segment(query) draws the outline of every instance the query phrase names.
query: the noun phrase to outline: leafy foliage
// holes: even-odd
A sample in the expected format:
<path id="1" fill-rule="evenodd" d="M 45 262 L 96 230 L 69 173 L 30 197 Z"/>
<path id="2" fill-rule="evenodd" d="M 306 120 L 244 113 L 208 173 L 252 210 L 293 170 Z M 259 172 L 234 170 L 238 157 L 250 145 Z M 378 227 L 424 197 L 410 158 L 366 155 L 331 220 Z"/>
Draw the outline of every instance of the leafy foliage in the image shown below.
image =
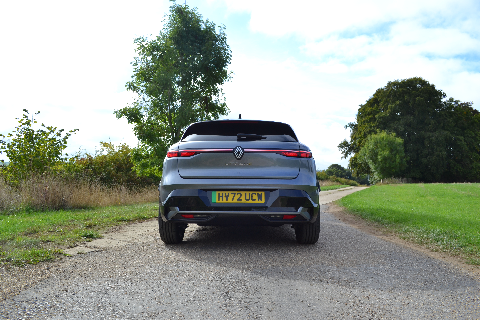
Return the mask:
<path id="1" fill-rule="evenodd" d="M 338 164 L 332 164 L 326 169 L 325 173 L 329 176 L 335 176 L 340 178 L 351 179 L 352 179 L 352 176 L 351 171 L 350 171 Z"/>
<path id="2" fill-rule="evenodd" d="M 160 176 L 163 160 L 170 145 L 178 142 L 184 129 L 192 122 L 215 119 L 229 112 L 220 86 L 231 78 L 227 68 L 231 60 L 231 50 L 227 44 L 224 28 L 217 28 L 215 24 L 208 20 L 202 20 L 202 16 L 195 9 L 191 9 L 186 5 L 173 4 L 170 9 L 170 14 L 164 28 L 156 38 L 151 40 L 141 36 L 135 40 L 137 56 L 132 64 L 134 68 L 134 74 L 131 81 L 126 84 L 127 89 L 139 95 L 133 104 L 115 112 L 117 118 L 125 117 L 129 123 L 134 124 L 134 131 L 141 145 L 132 152 L 136 171 L 142 175 L 155 175 Z"/>
<path id="3" fill-rule="evenodd" d="M 317 180 L 324 181 L 324 180 L 328 180 L 329 176 L 325 171 L 326 170 L 321 170 L 316 172 L 316 176 Z"/>
<path id="4" fill-rule="evenodd" d="M 416 77 L 408 79 L 389 82 L 384 88 L 378 89 L 372 97 L 364 104 L 360 106 L 355 123 L 350 123 L 345 127 L 351 129 L 350 141 L 345 140 L 338 145 L 345 159 L 350 155 L 350 167 L 355 175 L 369 172 L 370 168 L 366 162 L 360 160 L 359 153 L 370 135 L 383 131 L 393 133 L 399 138 L 403 139 L 407 166 L 404 172 L 404 177 L 427 182 L 446 181 L 480 181 L 480 113 L 471 107 L 472 103 L 455 100 L 451 98 L 447 100 L 446 94 L 424 79 Z"/>
<path id="5" fill-rule="evenodd" d="M 368 175 L 360 175 L 354 178 L 351 171 L 338 164 L 332 164 L 325 170 L 321 170 L 316 172 L 317 180 L 323 181 L 328 180 L 339 183 L 349 185 L 356 186 L 360 184 L 366 185 L 369 184 Z"/>
<path id="6" fill-rule="evenodd" d="M 365 144 L 359 152 L 359 159 L 362 163 L 366 163 L 370 169 L 370 173 L 372 174 L 372 181 L 375 182 L 385 178 L 389 178 L 399 176 L 406 167 L 406 163 L 403 143 L 402 139 L 395 136 L 395 134 L 389 134 L 385 132 L 379 132 L 381 133 L 371 135 L 368 137 Z"/>
<path id="7" fill-rule="evenodd" d="M 358 186 L 359 184 L 357 181 L 340 177 L 334 176 L 336 175 L 331 175 L 331 176 L 326 173 L 326 170 L 316 171 L 316 176 L 317 180 L 323 181 L 327 181 L 344 185 L 354 186 Z M 367 182 L 363 183 L 367 185 Z"/>
<path id="8" fill-rule="evenodd" d="M 46 126 L 42 123 L 40 129 L 35 130 L 31 127 L 38 122 L 34 118 L 30 118 L 28 110 L 24 109 L 22 118 L 17 118 L 19 124 L 15 129 L 15 131 L 6 135 L 0 134 L 0 153 L 5 153 L 9 159 L 9 165 L 3 168 L 3 172 L 8 181 L 12 183 L 17 183 L 23 180 L 27 177 L 33 174 L 42 174 L 59 162 L 64 160 L 62 154 L 67 145 L 67 141 L 72 134 L 79 130 L 77 128 L 64 133 L 64 129 L 58 129 L 52 126 Z M 37 116 L 40 112 L 33 114 Z"/>
<path id="9" fill-rule="evenodd" d="M 56 167 L 56 171 L 66 178 L 77 180 L 85 180 L 103 185 L 107 187 L 125 186 L 131 189 L 150 186 L 159 182 L 153 177 L 139 177 L 133 169 L 132 154 L 132 150 L 127 144 L 121 144 L 117 146 L 110 142 L 100 142 L 100 149 L 96 150 L 95 155 L 85 154 L 76 156 L 72 158 L 67 162 L 61 164 Z"/>

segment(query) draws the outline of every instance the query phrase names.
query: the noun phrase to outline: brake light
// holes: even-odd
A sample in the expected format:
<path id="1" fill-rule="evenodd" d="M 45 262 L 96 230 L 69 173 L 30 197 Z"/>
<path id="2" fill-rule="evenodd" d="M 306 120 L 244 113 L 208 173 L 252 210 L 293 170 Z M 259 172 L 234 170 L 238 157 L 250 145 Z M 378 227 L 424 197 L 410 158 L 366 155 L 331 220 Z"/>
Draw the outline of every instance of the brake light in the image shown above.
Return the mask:
<path id="1" fill-rule="evenodd" d="M 179 157 L 189 157 L 194 155 L 198 152 L 192 151 L 169 151 L 167 152 L 167 156 L 168 158 Z"/>
<path id="2" fill-rule="evenodd" d="M 308 151 L 281 151 L 280 154 L 288 157 L 307 158 L 312 158 L 312 153 Z"/>
<path id="3" fill-rule="evenodd" d="M 180 157 L 188 157 L 192 156 L 196 154 L 196 152 L 192 151 L 180 151 Z"/>
<path id="4" fill-rule="evenodd" d="M 244 149 L 244 153 L 276 153 L 287 157 L 304 158 L 312 158 L 312 153 L 309 151 L 285 150 L 259 149 Z M 167 158 L 184 157 L 190 157 L 197 154 L 202 153 L 228 153 L 233 152 L 233 149 L 200 149 L 196 150 L 191 150 L 169 151 L 167 153 Z"/>

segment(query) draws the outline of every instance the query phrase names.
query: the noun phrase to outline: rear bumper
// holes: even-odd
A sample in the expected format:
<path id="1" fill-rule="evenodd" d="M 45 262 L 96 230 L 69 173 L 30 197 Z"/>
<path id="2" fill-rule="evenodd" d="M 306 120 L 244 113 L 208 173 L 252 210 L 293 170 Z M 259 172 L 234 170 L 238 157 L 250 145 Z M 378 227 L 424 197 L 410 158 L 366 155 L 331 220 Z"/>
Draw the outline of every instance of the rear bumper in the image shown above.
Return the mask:
<path id="1" fill-rule="evenodd" d="M 210 225 L 232 223 L 262 224 L 273 225 L 305 223 L 314 222 L 317 218 L 320 211 L 320 207 L 318 203 L 318 199 L 312 199 L 306 191 L 295 189 L 261 189 L 265 194 L 265 202 L 261 204 L 225 204 L 212 202 L 212 191 L 219 190 L 219 187 L 214 190 L 204 189 L 178 189 L 173 191 L 166 197 L 164 201 L 160 201 L 160 217 L 165 221 L 175 221 L 185 223 L 209 224 Z"/>

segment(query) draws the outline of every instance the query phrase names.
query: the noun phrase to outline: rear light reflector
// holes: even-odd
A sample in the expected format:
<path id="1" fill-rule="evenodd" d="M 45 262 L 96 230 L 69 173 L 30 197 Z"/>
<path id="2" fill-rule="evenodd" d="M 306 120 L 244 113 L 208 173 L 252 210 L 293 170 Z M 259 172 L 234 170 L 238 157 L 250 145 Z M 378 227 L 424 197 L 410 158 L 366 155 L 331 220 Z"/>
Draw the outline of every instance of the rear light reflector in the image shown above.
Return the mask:
<path id="1" fill-rule="evenodd" d="M 194 215 L 192 214 L 182 214 L 181 216 L 184 218 L 189 219 L 193 219 L 194 217 Z"/>
<path id="2" fill-rule="evenodd" d="M 286 220 L 294 219 L 296 216 L 297 215 L 283 215 L 283 219 Z"/>

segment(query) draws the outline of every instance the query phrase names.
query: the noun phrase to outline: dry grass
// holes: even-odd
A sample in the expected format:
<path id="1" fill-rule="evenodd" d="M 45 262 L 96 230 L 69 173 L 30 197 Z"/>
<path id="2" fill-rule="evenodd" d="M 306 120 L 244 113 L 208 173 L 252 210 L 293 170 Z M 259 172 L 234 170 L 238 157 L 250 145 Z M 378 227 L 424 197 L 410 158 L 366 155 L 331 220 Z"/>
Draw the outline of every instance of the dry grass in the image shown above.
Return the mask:
<path id="1" fill-rule="evenodd" d="M 327 180 L 319 180 L 320 185 L 321 187 L 326 186 L 341 185 L 341 183 L 335 181 Z"/>
<path id="2" fill-rule="evenodd" d="M 123 186 L 109 187 L 105 187 L 97 183 L 93 183 L 82 181 L 69 181 L 53 176 L 44 175 L 40 176 L 35 176 L 21 183 L 17 188 L 13 188 L 6 184 L 4 180 L 0 177 L 0 211 L 5 212 L 17 211 L 26 209 L 35 210 L 51 210 L 94 207 L 153 202 L 158 200 L 158 191 L 156 186 L 133 190 Z"/>
<path id="3" fill-rule="evenodd" d="M 3 211 L 11 211 L 12 209 L 20 207 L 22 202 L 21 195 L 15 190 L 11 187 L 5 183 L 4 179 L 0 175 L 0 212 Z"/>
<path id="4" fill-rule="evenodd" d="M 382 179 L 376 183 L 376 185 L 380 185 L 397 184 L 405 184 L 412 183 L 411 179 L 405 178 L 385 178 L 387 179 Z"/>

